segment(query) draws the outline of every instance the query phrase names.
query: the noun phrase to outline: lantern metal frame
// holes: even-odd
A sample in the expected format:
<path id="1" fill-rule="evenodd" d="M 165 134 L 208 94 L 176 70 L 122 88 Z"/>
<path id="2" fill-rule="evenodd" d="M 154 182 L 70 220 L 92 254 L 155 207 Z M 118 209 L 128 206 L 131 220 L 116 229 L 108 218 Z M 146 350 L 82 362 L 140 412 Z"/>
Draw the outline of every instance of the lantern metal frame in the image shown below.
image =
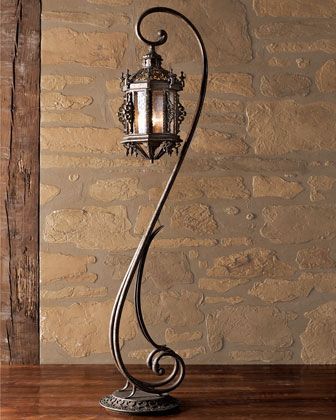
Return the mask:
<path id="1" fill-rule="evenodd" d="M 164 7 L 153 7 L 143 12 L 138 19 L 135 30 L 139 39 L 151 47 L 150 51 L 155 52 L 155 47 L 164 44 L 167 39 L 167 33 L 163 30 L 159 31 L 157 41 L 150 41 L 143 36 L 140 29 L 143 19 L 147 16 L 154 13 L 166 13 L 181 18 L 191 29 L 198 42 L 202 58 L 203 70 L 198 102 L 189 132 L 184 142 L 178 159 L 163 191 L 161 197 L 145 232 L 132 259 L 116 297 L 110 320 L 109 337 L 111 351 L 118 369 L 127 382 L 123 388 L 101 399 L 100 404 L 105 408 L 113 411 L 131 414 L 163 414 L 179 408 L 179 401 L 168 394 L 179 386 L 185 375 L 185 365 L 183 359 L 173 350 L 166 345 L 156 343 L 149 333 L 144 321 L 141 305 L 141 286 L 146 257 L 151 243 L 163 226 L 156 227 L 159 217 L 184 160 L 194 135 L 201 113 L 205 98 L 208 75 L 208 61 L 205 46 L 199 31 L 189 19 L 178 11 Z M 127 295 L 136 274 L 136 278 L 134 300 L 137 320 L 141 331 L 145 338 L 154 348 L 147 358 L 147 367 L 155 374 L 159 376 L 166 376 L 162 380 L 152 381 L 139 379 L 132 374 L 126 366 L 122 358 L 120 344 L 120 328 L 121 318 Z M 172 370 L 168 374 L 161 365 L 162 359 L 167 357 L 173 360 Z"/>
<path id="2" fill-rule="evenodd" d="M 182 71 L 179 78 L 172 70 L 168 71 L 161 66 L 162 58 L 155 50 L 155 45 L 150 45 L 148 53 L 143 56 L 142 69 L 131 75 L 128 70 L 121 78 L 121 88 L 124 93 L 124 101 L 118 112 L 119 121 L 123 124 L 125 136 L 122 142 L 128 153 L 134 153 L 152 161 L 159 159 L 165 153 L 171 155 L 173 151 L 177 151 L 182 141 L 179 136 L 180 126 L 186 114 L 185 110 L 180 101 L 178 92 L 183 90 L 185 77 Z M 159 128 L 153 124 L 153 116 L 155 109 L 155 96 L 162 100 L 162 110 Z"/>

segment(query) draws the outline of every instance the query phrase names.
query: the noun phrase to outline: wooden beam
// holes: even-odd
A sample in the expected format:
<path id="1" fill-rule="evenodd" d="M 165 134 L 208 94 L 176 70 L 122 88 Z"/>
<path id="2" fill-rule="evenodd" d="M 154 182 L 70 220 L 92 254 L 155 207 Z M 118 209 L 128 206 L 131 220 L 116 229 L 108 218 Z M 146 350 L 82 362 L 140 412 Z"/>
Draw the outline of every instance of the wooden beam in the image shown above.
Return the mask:
<path id="1" fill-rule="evenodd" d="M 40 54 L 40 21 L 41 7 L 40 0 L 1 0 L 1 157 L 1 189 L 3 199 L 1 209 L 1 257 L 2 261 L 1 276 L 1 346 L 2 362 L 13 364 L 39 364 L 39 265 L 38 260 L 39 228 L 39 110 Z"/>

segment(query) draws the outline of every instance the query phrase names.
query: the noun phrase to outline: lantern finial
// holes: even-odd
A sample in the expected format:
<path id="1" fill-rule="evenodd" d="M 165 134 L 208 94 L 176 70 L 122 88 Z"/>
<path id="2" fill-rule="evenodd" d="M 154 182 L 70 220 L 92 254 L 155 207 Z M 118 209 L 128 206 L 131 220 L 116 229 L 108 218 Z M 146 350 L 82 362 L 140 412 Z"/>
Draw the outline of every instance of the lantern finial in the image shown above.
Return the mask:
<path id="1" fill-rule="evenodd" d="M 162 61 L 162 57 L 155 51 L 155 47 L 150 45 L 148 53 L 144 55 L 142 61 L 142 65 L 144 68 L 148 68 L 153 67 L 160 68 L 161 66 Z"/>

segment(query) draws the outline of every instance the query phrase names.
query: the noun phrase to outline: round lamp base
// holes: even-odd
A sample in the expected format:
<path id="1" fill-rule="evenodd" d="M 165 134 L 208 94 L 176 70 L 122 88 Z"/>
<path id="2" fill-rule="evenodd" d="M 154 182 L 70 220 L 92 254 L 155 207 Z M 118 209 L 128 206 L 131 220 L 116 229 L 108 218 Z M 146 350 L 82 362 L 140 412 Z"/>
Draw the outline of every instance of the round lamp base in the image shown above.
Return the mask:
<path id="1" fill-rule="evenodd" d="M 178 400 L 168 395 L 160 395 L 147 393 L 142 391 L 138 391 L 131 397 L 129 398 L 130 390 L 119 390 L 110 395 L 106 396 L 100 400 L 100 405 L 108 410 L 136 415 L 137 414 L 163 414 L 178 409 L 180 404 Z"/>

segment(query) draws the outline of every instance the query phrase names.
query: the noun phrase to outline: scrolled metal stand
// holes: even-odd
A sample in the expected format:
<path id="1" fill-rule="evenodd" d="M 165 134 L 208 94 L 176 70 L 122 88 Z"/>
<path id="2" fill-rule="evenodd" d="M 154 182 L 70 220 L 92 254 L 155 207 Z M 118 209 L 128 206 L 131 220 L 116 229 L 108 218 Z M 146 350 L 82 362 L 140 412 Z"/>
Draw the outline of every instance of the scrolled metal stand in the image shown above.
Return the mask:
<path id="1" fill-rule="evenodd" d="M 164 44 L 167 39 L 167 34 L 164 30 L 160 30 L 156 41 L 147 40 L 141 33 L 141 23 L 146 16 L 155 13 L 167 13 L 181 18 L 192 30 L 198 42 L 201 52 L 203 67 L 203 73 L 197 107 L 190 130 L 181 150 L 179 158 L 171 174 L 154 213 L 133 257 L 119 290 L 116 298 L 110 321 L 110 347 L 117 367 L 126 380 L 125 387 L 103 398 L 99 403 L 106 409 L 133 414 L 143 414 L 164 413 L 176 409 L 179 405 L 179 401 L 167 394 L 179 386 L 185 376 L 185 365 L 183 359 L 173 350 L 167 346 L 156 343 L 150 335 L 144 323 L 141 306 L 141 284 L 145 261 L 151 243 L 163 226 L 155 228 L 164 205 L 171 189 L 179 172 L 192 140 L 199 120 L 205 97 L 208 74 L 208 62 L 204 43 L 197 29 L 189 19 L 179 12 L 165 7 L 155 7 L 147 10 L 141 14 L 135 28 L 136 34 L 140 40 L 153 47 Z M 126 367 L 121 356 L 119 337 L 121 316 L 127 295 L 135 274 L 137 274 L 134 297 L 137 320 L 142 334 L 154 349 L 147 358 L 147 366 L 157 375 L 162 377 L 165 373 L 165 369 L 159 365 L 162 357 L 170 357 L 174 362 L 172 370 L 164 379 L 156 381 L 146 381 L 138 379 L 132 375 Z"/>

